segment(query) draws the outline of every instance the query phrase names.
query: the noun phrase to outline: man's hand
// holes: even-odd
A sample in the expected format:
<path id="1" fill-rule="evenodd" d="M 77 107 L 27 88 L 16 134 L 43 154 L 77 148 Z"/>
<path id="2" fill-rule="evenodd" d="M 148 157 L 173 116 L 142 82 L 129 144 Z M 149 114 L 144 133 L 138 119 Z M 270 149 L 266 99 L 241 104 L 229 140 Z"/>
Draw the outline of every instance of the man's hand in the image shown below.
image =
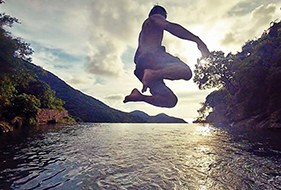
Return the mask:
<path id="1" fill-rule="evenodd" d="M 211 54 L 210 53 L 210 52 L 206 45 L 202 42 L 201 42 L 199 43 L 198 44 L 198 49 L 201 51 L 202 57 L 206 57 Z"/>

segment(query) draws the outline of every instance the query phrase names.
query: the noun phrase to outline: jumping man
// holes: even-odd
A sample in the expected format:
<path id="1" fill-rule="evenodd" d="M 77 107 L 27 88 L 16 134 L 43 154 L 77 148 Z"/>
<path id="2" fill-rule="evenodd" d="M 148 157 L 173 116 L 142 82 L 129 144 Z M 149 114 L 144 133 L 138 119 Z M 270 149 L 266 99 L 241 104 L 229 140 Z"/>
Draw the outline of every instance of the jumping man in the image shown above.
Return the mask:
<path id="1" fill-rule="evenodd" d="M 131 94 L 125 97 L 124 103 L 142 101 L 154 105 L 154 106 L 172 108 L 177 104 L 177 96 L 164 84 L 164 79 L 173 80 L 180 80 L 178 79 L 188 80 L 192 78 L 192 73 L 189 67 L 178 58 L 171 55 L 165 51 L 165 47 L 162 44 L 164 30 L 179 38 L 192 41 L 196 43 L 198 48 L 201 52 L 202 56 L 206 56 L 210 53 L 207 47 L 202 40 L 180 25 L 166 20 L 167 14 L 166 10 L 162 7 L 156 4 L 149 13 L 149 17 L 143 22 L 142 29 L 139 35 L 139 44 L 134 59 L 136 66 L 134 73 L 138 79 L 142 82 L 143 86 L 142 93 L 138 90 L 136 88 L 132 90 Z M 141 94 L 149 88 L 151 95 L 147 95 Z"/>

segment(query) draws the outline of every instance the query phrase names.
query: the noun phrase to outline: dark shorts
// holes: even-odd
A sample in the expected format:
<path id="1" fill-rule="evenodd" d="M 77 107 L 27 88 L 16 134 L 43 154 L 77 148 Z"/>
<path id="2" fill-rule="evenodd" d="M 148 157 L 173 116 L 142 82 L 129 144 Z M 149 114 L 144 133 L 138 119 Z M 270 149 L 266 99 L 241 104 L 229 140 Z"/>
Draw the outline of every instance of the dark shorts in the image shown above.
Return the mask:
<path id="1" fill-rule="evenodd" d="M 187 65 L 183 62 L 177 57 L 175 57 L 165 51 L 165 47 L 163 46 L 159 46 L 158 48 L 154 48 L 150 51 L 146 51 L 145 53 L 141 52 L 137 52 L 135 58 L 136 68 L 134 72 L 134 73 L 141 82 L 144 74 L 144 70 L 146 69 L 150 69 L 155 70 L 164 68 L 177 65 L 181 65 L 185 66 Z M 160 95 L 162 96 L 173 93 L 165 84 L 163 80 L 157 80 L 159 81 L 155 81 L 149 86 L 151 94 L 156 95 Z"/>
<path id="2" fill-rule="evenodd" d="M 165 47 L 163 46 L 159 46 L 158 48 L 154 48 L 149 51 L 144 52 L 146 53 L 138 52 L 136 53 L 135 60 L 136 68 L 134 72 L 137 77 L 140 81 L 142 81 L 143 75 L 145 69 L 150 69 L 155 70 L 160 69 L 171 66 L 178 65 L 184 65 L 186 66 L 187 65 L 183 62 L 177 57 L 175 57 L 165 51 Z"/>

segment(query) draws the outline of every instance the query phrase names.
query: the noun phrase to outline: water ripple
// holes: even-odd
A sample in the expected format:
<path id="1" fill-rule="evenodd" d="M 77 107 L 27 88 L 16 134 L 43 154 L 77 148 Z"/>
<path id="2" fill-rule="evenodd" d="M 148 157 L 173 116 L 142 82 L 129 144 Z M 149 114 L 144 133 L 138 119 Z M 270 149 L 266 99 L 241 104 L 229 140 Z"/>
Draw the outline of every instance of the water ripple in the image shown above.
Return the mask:
<path id="1" fill-rule="evenodd" d="M 58 128 L 46 127 L 18 141 L 14 140 L 10 144 L 2 145 L 0 149 L 2 153 L 0 167 L 0 189 L 203 189 L 281 189 L 281 157 L 279 148 L 268 141 L 251 141 L 258 136 L 250 138 L 244 134 L 236 133 L 208 126 L 195 125 L 147 124 L 79 124 L 79 125 L 56 127 Z M 274 138 L 270 136 L 275 142 Z"/>

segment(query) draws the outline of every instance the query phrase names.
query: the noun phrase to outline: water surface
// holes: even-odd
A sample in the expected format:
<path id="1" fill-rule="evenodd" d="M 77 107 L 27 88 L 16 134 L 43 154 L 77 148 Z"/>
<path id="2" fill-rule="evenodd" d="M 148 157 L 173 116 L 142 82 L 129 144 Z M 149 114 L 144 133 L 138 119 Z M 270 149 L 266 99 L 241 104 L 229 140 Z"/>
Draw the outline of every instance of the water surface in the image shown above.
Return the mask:
<path id="1" fill-rule="evenodd" d="M 210 126 L 205 126 L 194 124 L 85 124 L 59 126 L 42 126 L 36 130 L 26 130 L 22 133 L 18 133 L 1 136 L 0 155 L 0 189 L 203 189 L 281 189 L 281 157 L 280 132 L 276 131 L 249 132 L 231 131 Z"/>

